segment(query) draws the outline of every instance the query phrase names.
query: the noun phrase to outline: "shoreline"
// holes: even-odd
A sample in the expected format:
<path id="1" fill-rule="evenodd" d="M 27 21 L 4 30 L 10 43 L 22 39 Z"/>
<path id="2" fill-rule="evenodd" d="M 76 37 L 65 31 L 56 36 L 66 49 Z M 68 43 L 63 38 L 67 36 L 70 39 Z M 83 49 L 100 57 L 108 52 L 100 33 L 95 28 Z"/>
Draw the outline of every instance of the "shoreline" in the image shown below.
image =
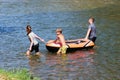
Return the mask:
<path id="1" fill-rule="evenodd" d="M 35 77 L 34 77 L 31 75 L 30 74 L 26 69 L 18 69 L 8 70 L 0 69 L 0 80 L 31 80 L 29 79 L 36 80 L 41 80 L 39 78 Z"/>

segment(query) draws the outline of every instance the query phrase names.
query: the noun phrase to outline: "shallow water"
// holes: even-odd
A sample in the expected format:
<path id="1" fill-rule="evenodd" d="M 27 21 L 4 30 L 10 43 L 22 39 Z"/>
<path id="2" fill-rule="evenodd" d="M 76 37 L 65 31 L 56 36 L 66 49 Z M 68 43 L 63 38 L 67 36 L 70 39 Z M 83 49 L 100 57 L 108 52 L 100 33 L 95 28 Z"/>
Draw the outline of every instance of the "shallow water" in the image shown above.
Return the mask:
<path id="1" fill-rule="evenodd" d="M 61 0 L 11 0 L 13 1 L 5 0 L 0 0 L 0 43 L 1 41 L 0 48 L 0 68 L 10 69 L 15 68 L 27 68 L 30 72 L 32 74 L 41 78 L 41 80 L 96 80 L 119 80 L 120 78 L 119 76 L 120 72 L 120 58 L 119 53 L 120 45 L 119 47 L 120 41 L 120 36 L 119 38 L 120 32 L 120 23 L 119 25 L 120 19 L 120 8 L 119 10 L 120 1 L 118 0 L 91 0 L 93 1 L 88 0 L 84 1 L 85 0 L 65 0 L 67 1 Z M 61 27 L 63 30 L 63 35 L 64 33 L 66 39 L 73 39 L 85 37 L 88 26 L 88 25 L 87 21 L 90 16 L 94 16 L 96 20 L 95 24 L 97 28 L 97 38 L 96 45 L 93 49 L 87 50 L 83 50 L 70 53 L 67 54 L 60 57 L 55 54 L 48 52 L 46 48 L 44 43 L 40 42 L 40 50 L 43 56 L 41 58 L 33 56 L 30 60 L 24 55 L 26 51 L 29 46 L 29 41 L 26 35 L 25 28 L 28 23 L 32 26 L 34 32 L 47 41 L 51 39 L 55 39 L 56 36 L 55 33 L 56 28 Z"/>

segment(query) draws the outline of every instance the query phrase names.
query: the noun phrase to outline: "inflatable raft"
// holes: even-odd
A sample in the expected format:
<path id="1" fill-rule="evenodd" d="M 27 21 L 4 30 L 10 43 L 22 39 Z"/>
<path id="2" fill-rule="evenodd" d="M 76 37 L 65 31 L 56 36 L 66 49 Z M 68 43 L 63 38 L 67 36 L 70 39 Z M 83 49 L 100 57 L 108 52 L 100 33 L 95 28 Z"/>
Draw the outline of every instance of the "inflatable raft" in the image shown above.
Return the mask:
<path id="1" fill-rule="evenodd" d="M 83 49 L 93 48 L 94 44 L 95 46 L 94 42 L 88 39 L 89 40 L 80 39 L 77 39 L 73 40 L 67 40 L 66 43 L 68 47 L 67 49 L 67 53 L 69 51 L 73 51 Z M 47 47 L 48 51 L 53 52 L 57 52 L 60 47 L 60 45 L 58 44 L 56 44 L 55 45 L 54 40 L 49 40 L 46 45 L 46 49 Z"/>

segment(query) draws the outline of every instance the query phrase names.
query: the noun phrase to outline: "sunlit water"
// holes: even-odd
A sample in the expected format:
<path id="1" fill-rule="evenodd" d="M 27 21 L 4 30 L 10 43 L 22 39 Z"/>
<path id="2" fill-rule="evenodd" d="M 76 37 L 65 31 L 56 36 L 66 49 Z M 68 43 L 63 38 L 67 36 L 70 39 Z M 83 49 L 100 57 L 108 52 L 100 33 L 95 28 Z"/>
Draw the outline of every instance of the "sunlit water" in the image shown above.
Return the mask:
<path id="1" fill-rule="evenodd" d="M 120 78 L 119 76 L 120 72 L 120 50 L 119 52 L 120 46 L 120 23 L 119 25 L 120 19 L 120 1 L 118 0 L 102 0 L 104 1 L 98 0 L 85 0 L 87 1 L 81 0 L 27 0 L 0 0 L 0 68 L 10 69 L 17 68 L 27 68 L 30 72 L 32 74 L 41 78 L 41 80 L 119 80 Z M 72 39 L 81 38 L 85 37 L 87 31 L 88 25 L 88 19 L 90 16 L 94 16 L 96 20 L 95 24 L 97 28 L 97 38 L 96 45 L 93 49 L 87 50 L 82 50 L 70 53 L 67 54 L 62 56 L 58 56 L 55 54 L 48 52 L 46 48 L 44 43 L 40 42 L 40 51 L 42 54 L 41 58 L 33 56 L 30 60 L 24 55 L 26 51 L 29 46 L 29 41 L 26 34 L 25 29 L 26 25 L 29 24 L 32 26 L 34 32 L 47 41 L 51 39 L 55 39 L 56 36 L 55 33 L 56 28 L 61 27 L 63 30 L 63 35 L 64 33 L 66 39 Z"/>

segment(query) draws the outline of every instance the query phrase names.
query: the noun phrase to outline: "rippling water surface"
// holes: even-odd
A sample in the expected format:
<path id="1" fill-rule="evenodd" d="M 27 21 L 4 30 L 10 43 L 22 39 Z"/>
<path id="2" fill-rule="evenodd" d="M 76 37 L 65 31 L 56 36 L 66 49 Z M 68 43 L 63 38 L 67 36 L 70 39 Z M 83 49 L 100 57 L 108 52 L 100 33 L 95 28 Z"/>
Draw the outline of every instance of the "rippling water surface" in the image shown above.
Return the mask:
<path id="1" fill-rule="evenodd" d="M 120 51 L 119 52 L 120 47 L 120 31 L 120 8 L 119 10 L 120 5 L 120 1 L 118 0 L 85 0 L 87 1 L 81 0 L 11 0 L 0 0 L 0 55 L 0 68 L 10 69 L 15 68 L 27 68 L 30 72 L 32 74 L 41 78 L 41 80 L 120 80 L 120 55 L 119 57 Z M 40 47 L 39 47 L 42 54 L 41 58 L 32 56 L 30 60 L 24 55 L 26 51 L 29 46 L 29 41 L 26 35 L 25 28 L 28 23 L 32 26 L 34 32 L 47 41 L 51 39 L 55 39 L 56 36 L 55 33 L 56 28 L 61 27 L 63 30 L 63 35 L 64 33 L 66 39 L 73 39 L 85 37 L 87 31 L 88 25 L 87 21 L 90 16 L 94 16 L 96 20 L 95 22 L 97 29 L 97 38 L 96 45 L 93 49 L 89 50 L 83 50 L 70 53 L 67 54 L 62 56 L 58 56 L 55 54 L 48 52 L 46 48 L 44 43 L 40 42 Z"/>

